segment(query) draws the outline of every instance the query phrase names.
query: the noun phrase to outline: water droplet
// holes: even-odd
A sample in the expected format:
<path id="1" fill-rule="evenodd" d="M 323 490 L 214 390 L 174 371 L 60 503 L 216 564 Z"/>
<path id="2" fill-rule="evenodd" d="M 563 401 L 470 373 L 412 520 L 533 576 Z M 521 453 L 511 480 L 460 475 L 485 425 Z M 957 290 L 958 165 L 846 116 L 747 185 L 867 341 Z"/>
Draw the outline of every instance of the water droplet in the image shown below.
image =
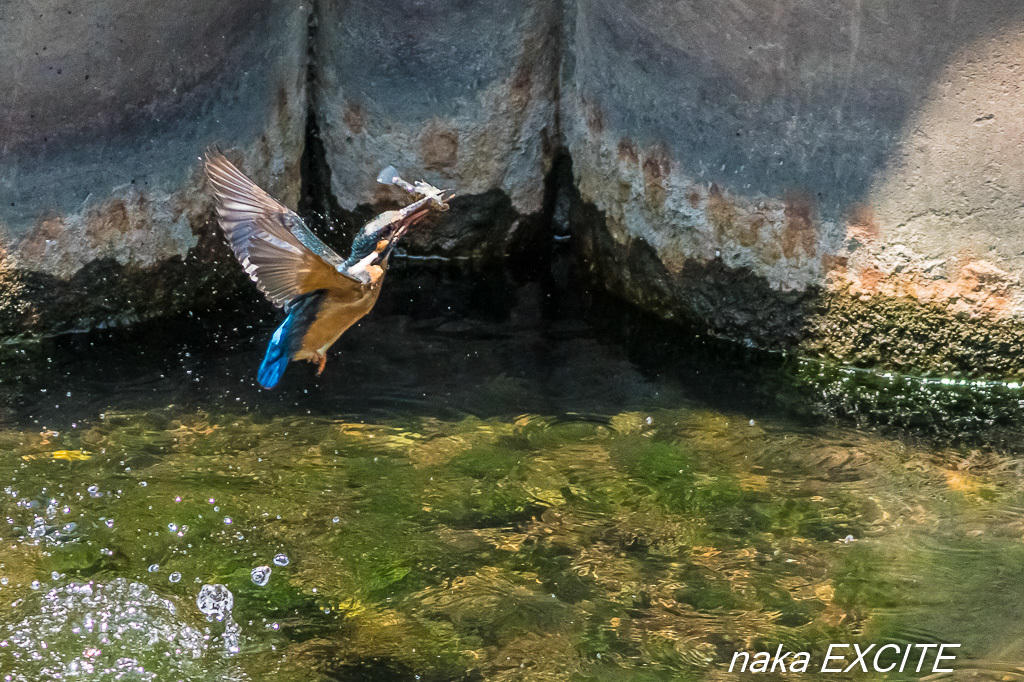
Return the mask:
<path id="1" fill-rule="evenodd" d="M 173 523 L 169 523 L 168 526 L 169 530 L 173 532 L 178 530 L 178 528 L 177 524 Z"/>
<path id="2" fill-rule="evenodd" d="M 224 523 L 228 525 L 229 525 L 232 523 L 232 519 L 229 517 L 225 517 L 224 519 Z"/>
<path id="3" fill-rule="evenodd" d="M 197 606 L 210 622 L 214 620 L 221 621 L 230 614 L 233 604 L 233 595 L 224 584 L 204 584 L 200 590 L 196 600 Z"/>
<path id="4" fill-rule="evenodd" d="M 55 581 L 60 579 L 60 573 L 56 571 L 52 571 L 51 574 L 51 579 Z"/>
<path id="5" fill-rule="evenodd" d="M 340 518 L 336 516 L 332 520 L 333 523 L 339 523 L 340 519 Z"/>
<path id="6" fill-rule="evenodd" d="M 272 570 L 269 566 L 263 565 L 252 569 L 251 574 L 251 579 L 254 584 L 261 587 L 266 585 L 269 581 Z"/>
<path id="7" fill-rule="evenodd" d="M 40 582 L 37 580 L 33 580 L 30 585 L 31 589 L 36 590 L 40 589 Z"/>
<path id="8" fill-rule="evenodd" d="M 285 566 L 289 565 L 290 561 L 288 557 L 282 553 L 274 556 L 273 563 L 279 566 Z"/>
<path id="9" fill-rule="evenodd" d="M 180 572 L 175 571 L 171 573 L 168 577 L 169 582 L 176 583 L 180 581 L 182 576 Z"/>
<path id="10" fill-rule="evenodd" d="M 149 566 L 147 570 L 151 573 L 156 573 L 159 569 L 159 565 L 155 563 Z"/>

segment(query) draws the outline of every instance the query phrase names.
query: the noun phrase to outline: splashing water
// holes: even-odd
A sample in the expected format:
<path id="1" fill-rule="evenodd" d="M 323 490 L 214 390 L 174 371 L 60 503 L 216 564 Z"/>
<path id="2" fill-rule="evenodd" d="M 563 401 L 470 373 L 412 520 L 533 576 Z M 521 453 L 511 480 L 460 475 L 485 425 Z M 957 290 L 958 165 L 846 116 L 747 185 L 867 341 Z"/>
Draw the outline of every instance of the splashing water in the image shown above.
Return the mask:
<path id="1" fill-rule="evenodd" d="M 106 583 L 70 583 L 26 599 L 16 611 L 20 616 L 0 632 L 0 669 L 8 675 L 3 679 L 20 682 L 86 677 L 90 680 L 118 680 L 203 679 L 204 667 L 199 660 L 207 650 L 203 633 L 180 618 L 173 602 L 158 595 L 145 585 L 118 578 Z"/>
<path id="2" fill-rule="evenodd" d="M 234 597 L 230 590 L 223 584 L 204 584 L 196 598 L 196 603 L 200 611 L 206 616 L 208 621 L 224 622 L 225 628 L 222 638 L 225 654 L 234 654 L 239 652 L 240 627 L 233 619 L 231 613 L 234 603 Z"/>
<path id="3" fill-rule="evenodd" d="M 209 621 L 222 621 L 230 615 L 234 602 L 234 597 L 230 590 L 223 584 L 204 584 L 196 598 L 196 605 Z"/>

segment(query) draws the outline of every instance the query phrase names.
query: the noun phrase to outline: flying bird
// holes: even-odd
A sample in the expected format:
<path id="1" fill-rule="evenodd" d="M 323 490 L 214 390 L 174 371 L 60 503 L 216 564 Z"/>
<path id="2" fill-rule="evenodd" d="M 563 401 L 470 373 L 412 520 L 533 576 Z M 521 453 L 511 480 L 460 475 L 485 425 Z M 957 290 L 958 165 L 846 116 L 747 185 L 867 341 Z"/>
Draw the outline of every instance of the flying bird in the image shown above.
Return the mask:
<path id="1" fill-rule="evenodd" d="M 355 237 L 349 257 L 344 259 L 312 233 L 297 214 L 283 206 L 244 175 L 220 151 L 208 151 L 203 164 L 214 193 L 219 223 L 227 241 L 247 274 L 271 303 L 284 309 L 287 316 L 272 336 L 257 375 L 260 385 L 268 389 L 276 386 L 290 360 L 307 360 L 318 365 L 317 376 L 324 370 L 327 350 L 347 329 L 373 309 L 395 245 L 408 228 L 423 219 L 432 209 L 448 210 L 443 192 L 421 181 L 413 185 L 402 180 L 392 166 L 385 169 L 377 180 L 424 196 L 403 209 L 384 212 L 365 225 Z"/>

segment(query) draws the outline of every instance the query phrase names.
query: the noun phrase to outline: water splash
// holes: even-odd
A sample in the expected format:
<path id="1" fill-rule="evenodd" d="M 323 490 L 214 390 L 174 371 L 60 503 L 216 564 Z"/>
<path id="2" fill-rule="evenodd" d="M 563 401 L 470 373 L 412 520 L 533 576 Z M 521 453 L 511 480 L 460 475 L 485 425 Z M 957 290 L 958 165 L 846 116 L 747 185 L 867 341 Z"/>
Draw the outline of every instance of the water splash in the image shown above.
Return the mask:
<path id="1" fill-rule="evenodd" d="M 224 584 L 204 584 L 196 598 L 196 604 L 200 611 L 206 616 L 208 621 L 222 621 L 229 617 L 232 609 L 234 600 L 233 595 Z"/>
<path id="2" fill-rule="evenodd" d="M 159 596 L 145 585 L 118 578 L 108 583 L 72 583 L 54 588 L 25 600 L 11 619 L 12 623 L 0 630 L 0 667 L 7 675 L 4 679 L 18 682 L 85 677 L 91 680 L 112 680 L 205 679 L 204 667 L 199 660 L 207 650 L 203 633 L 180 619 L 174 603 Z"/>
<path id="3" fill-rule="evenodd" d="M 234 597 L 230 590 L 223 584 L 204 584 L 196 598 L 197 606 L 210 622 L 224 622 L 225 627 L 222 639 L 225 653 L 231 655 L 239 652 L 240 648 L 239 640 L 241 631 L 239 626 L 233 619 L 231 613 L 234 603 Z"/>

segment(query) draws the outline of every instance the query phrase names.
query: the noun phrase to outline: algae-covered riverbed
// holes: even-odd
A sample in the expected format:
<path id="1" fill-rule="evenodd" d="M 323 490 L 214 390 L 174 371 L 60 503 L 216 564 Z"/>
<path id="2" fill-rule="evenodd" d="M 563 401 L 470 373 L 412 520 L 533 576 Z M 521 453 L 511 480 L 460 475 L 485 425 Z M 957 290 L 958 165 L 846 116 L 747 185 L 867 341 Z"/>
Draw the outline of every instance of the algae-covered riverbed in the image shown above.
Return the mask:
<path id="1" fill-rule="evenodd" d="M 958 643 L 958 677 L 1017 680 L 1024 633 L 1024 481 L 1012 445 L 1018 397 L 1007 388 L 982 400 L 1000 437 L 951 437 L 933 424 L 956 411 L 935 403 L 931 419 L 836 418 L 866 400 L 899 411 L 906 403 L 864 387 L 834 399 L 841 380 L 821 372 L 820 386 L 781 362 L 718 349 L 607 311 L 595 312 L 537 282 L 514 287 L 496 277 L 469 279 L 430 272 L 406 275 L 369 318 L 342 339 L 319 380 L 306 365 L 292 367 L 273 393 L 254 387 L 255 370 L 275 318 L 263 304 L 147 324 L 128 331 L 71 336 L 6 351 L 0 402 L 0 665 L 4 680 L 664 680 L 741 679 L 727 671 L 733 652 L 785 649 L 822 654 L 829 643 Z M 883 423 L 919 427 L 915 432 L 875 429 Z M 979 400 L 951 404 L 977 413 Z"/>

